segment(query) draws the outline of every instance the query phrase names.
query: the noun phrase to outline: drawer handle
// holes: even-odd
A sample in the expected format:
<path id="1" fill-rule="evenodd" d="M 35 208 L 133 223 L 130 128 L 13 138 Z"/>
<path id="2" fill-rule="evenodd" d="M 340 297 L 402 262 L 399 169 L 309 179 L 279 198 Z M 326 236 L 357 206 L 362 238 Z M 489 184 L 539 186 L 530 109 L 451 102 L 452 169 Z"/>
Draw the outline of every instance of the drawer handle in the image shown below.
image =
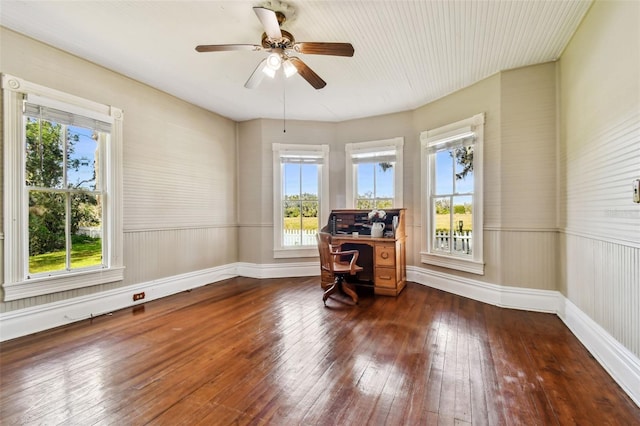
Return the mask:
<path id="1" fill-rule="evenodd" d="M 391 280 L 392 277 L 390 276 L 380 276 L 381 279 L 386 280 Z"/>
<path id="2" fill-rule="evenodd" d="M 389 257 L 389 253 L 385 252 L 382 252 L 380 255 L 381 258 L 384 259 L 388 259 Z"/>

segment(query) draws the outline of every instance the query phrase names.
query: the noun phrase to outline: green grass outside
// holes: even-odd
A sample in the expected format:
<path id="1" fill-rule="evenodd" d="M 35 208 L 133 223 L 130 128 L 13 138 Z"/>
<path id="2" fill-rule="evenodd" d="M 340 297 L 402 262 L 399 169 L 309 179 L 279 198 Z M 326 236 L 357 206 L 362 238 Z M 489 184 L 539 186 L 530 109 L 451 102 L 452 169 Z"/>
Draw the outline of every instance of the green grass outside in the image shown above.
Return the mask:
<path id="1" fill-rule="evenodd" d="M 472 213 L 466 213 L 464 214 L 454 214 L 454 229 L 458 230 L 458 223 L 461 219 L 463 222 L 463 231 L 472 231 Z M 445 214 L 441 215 L 436 215 L 436 230 L 448 230 L 450 226 L 449 219 L 449 214 Z"/>
<path id="2" fill-rule="evenodd" d="M 101 239 L 81 238 L 74 237 L 72 244 L 71 257 L 71 265 L 72 269 L 94 266 L 102 264 L 102 250 Z M 36 273 L 65 270 L 65 250 L 59 251 L 30 256 L 29 261 L 29 273 Z"/>
<path id="3" fill-rule="evenodd" d="M 300 217 L 291 217 L 289 218 L 284 218 L 284 228 L 288 230 L 296 230 L 300 229 Z M 303 230 L 318 230 L 318 219 L 314 217 L 308 217 L 306 218 L 302 218 Z"/>

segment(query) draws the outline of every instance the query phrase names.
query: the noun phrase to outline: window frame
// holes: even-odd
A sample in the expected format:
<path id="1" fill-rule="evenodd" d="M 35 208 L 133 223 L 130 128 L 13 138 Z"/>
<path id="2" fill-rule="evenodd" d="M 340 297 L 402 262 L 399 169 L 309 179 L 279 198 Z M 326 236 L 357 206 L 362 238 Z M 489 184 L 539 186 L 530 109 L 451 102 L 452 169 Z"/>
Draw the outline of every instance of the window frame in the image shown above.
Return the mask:
<path id="1" fill-rule="evenodd" d="M 480 113 L 471 117 L 444 126 L 429 130 L 420 133 L 421 149 L 421 190 L 422 198 L 421 202 L 423 229 L 421 236 L 421 248 L 420 255 L 422 263 L 458 270 L 484 276 L 483 237 L 483 154 L 485 113 Z M 473 250 L 471 256 L 461 256 L 437 251 L 433 249 L 434 229 L 435 223 L 431 202 L 435 189 L 435 153 L 430 153 L 429 148 L 449 141 L 464 140 L 464 134 L 468 135 L 471 131 L 475 137 L 473 156 L 473 173 L 474 177 L 473 200 Z"/>
<path id="2" fill-rule="evenodd" d="M 283 225 L 282 221 L 283 215 L 283 164 L 280 158 L 284 155 L 292 155 L 321 157 L 321 162 L 318 166 L 318 196 L 319 230 L 328 220 L 330 211 L 329 206 L 329 144 L 318 145 L 288 144 L 272 143 L 273 155 L 273 258 L 280 258 L 318 257 L 317 244 L 296 246 L 283 246 Z"/>
<path id="3" fill-rule="evenodd" d="M 3 143 L 4 161 L 3 204 L 5 241 L 4 250 L 4 281 L 3 285 L 4 301 L 9 301 L 120 281 L 124 279 L 122 212 L 122 135 L 123 113 L 121 109 L 98 103 L 27 81 L 4 73 L 2 77 L 4 122 Z M 53 272 L 49 274 L 37 274 L 32 277 L 28 274 L 28 193 L 24 178 L 25 168 L 23 102 L 28 97 L 36 99 L 38 103 L 75 114 L 111 123 L 110 141 L 106 144 L 104 157 L 103 232 L 103 267 Z"/>
<path id="4" fill-rule="evenodd" d="M 372 141 L 349 143 L 345 144 L 345 155 L 346 189 L 345 193 L 346 201 L 346 208 L 356 209 L 357 201 L 357 163 L 353 161 L 354 155 L 361 153 L 380 153 L 393 150 L 395 153 L 395 164 L 393 168 L 394 176 L 394 195 L 392 205 L 393 208 L 403 208 L 403 153 L 404 137 L 396 137 L 389 139 Z"/>

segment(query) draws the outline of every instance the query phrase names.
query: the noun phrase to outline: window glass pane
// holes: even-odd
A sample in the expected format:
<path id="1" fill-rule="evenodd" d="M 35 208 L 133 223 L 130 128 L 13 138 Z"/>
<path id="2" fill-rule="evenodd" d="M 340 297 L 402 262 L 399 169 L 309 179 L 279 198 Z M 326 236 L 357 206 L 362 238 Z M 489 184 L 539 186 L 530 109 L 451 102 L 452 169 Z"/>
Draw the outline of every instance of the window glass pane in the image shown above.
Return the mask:
<path id="1" fill-rule="evenodd" d="M 376 209 L 389 209 L 393 207 L 393 199 L 387 198 L 376 198 L 375 203 Z"/>
<path id="2" fill-rule="evenodd" d="M 283 213 L 283 235 L 282 246 L 316 245 L 315 235 L 319 228 L 319 189 L 318 164 L 307 164 L 285 163 L 283 167 L 283 184 L 284 188 Z"/>
<path id="3" fill-rule="evenodd" d="M 294 163 L 283 163 L 283 188 L 285 199 L 289 199 L 293 196 L 296 197 L 292 199 L 299 199 L 300 191 L 300 171 L 301 165 Z"/>
<path id="4" fill-rule="evenodd" d="M 66 269 L 65 208 L 66 194 L 37 191 L 29 191 L 29 273 L 37 273 L 57 271 Z"/>
<path id="5" fill-rule="evenodd" d="M 377 198 L 386 198 L 393 199 L 394 195 L 394 164 L 386 162 L 384 163 L 378 163 L 375 167 L 375 174 L 376 172 L 375 181 L 376 185 L 375 196 Z"/>
<path id="6" fill-rule="evenodd" d="M 295 194 L 296 201 L 285 200 L 283 206 L 284 217 L 283 220 L 283 240 L 282 242 L 283 246 L 293 246 L 301 244 L 301 231 L 302 227 L 301 206 L 301 201 L 296 199 L 300 197 Z"/>
<path id="7" fill-rule="evenodd" d="M 435 194 L 439 195 L 442 194 L 453 194 L 453 152 L 446 150 L 448 151 L 440 151 L 435 154 Z"/>
<path id="8" fill-rule="evenodd" d="M 302 215 L 305 219 L 308 218 L 316 219 L 317 221 L 318 215 L 318 201 L 302 201 Z M 317 229 L 317 223 L 312 225 Z M 314 221 L 310 221 L 311 223 Z"/>
<path id="9" fill-rule="evenodd" d="M 25 170 L 25 182 L 27 186 L 35 187 L 56 188 L 62 188 L 64 183 L 63 181 L 64 163 L 64 131 L 61 125 L 44 120 L 40 120 L 32 117 L 26 117 L 25 122 L 25 153 L 26 157 Z"/>
<path id="10" fill-rule="evenodd" d="M 369 199 L 358 199 L 356 204 L 356 208 L 359 209 L 373 209 L 375 205 L 374 201 Z"/>
<path id="11" fill-rule="evenodd" d="M 375 171 L 376 163 L 361 163 L 356 166 L 356 177 L 357 195 L 357 199 L 371 199 L 375 196 L 374 189 L 374 175 Z"/>
<path id="12" fill-rule="evenodd" d="M 71 203 L 71 240 L 72 244 L 71 249 L 71 269 L 102 265 L 102 208 L 101 197 L 88 193 L 72 194 Z"/>
<path id="13" fill-rule="evenodd" d="M 96 168 L 95 165 L 98 158 L 98 134 L 89 129 L 79 127 L 69 126 L 67 129 L 67 138 L 68 142 L 67 149 L 68 156 L 67 163 L 67 176 L 68 186 L 72 188 L 82 188 L 90 190 L 97 190 Z"/>
<path id="14" fill-rule="evenodd" d="M 455 157 L 455 181 L 456 193 L 472 193 L 474 189 L 473 162 L 473 147 L 460 147 L 452 150 Z"/>
<path id="15" fill-rule="evenodd" d="M 319 203 L 316 201 L 303 201 L 302 206 L 302 212 L 303 216 L 301 237 L 302 241 L 302 245 L 312 245 L 317 244 L 315 237 L 319 229 Z"/>
<path id="16" fill-rule="evenodd" d="M 319 189 L 318 176 L 318 165 L 314 164 L 301 164 L 302 184 L 302 189 L 303 199 L 309 199 L 318 200 Z"/>
<path id="17" fill-rule="evenodd" d="M 453 204 L 454 234 L 452 248 L 452 252 L 459 254 L 468 255 L 472 254 L 472 229 L 473 219 L 472 205 L 473 201 L 472 196 L 457 196 L 453 198 Z"/>
<path id="18" fill-rule="evenodd" d="M 286 220 L 289 219 L 300 218 L 301 214 L 301 208 L 300 201 L 296 200 L 293 201 L 289 200 L 285 200 L 283 206 L 284 216 L 285 220 L 284 224 L 287 225 L 284 227 L 289 227 L 293 226 L 298 227 L 299 220 Z"/>
<path id="19" fill-rule="evenodd" d="M 433 246 L 434 250 L 443 251 L 448 252 L 451 234 L 451 227 L 450 223 L 451 217 L 451 202 L 449 197 L 441 197 L 439 198 L 435 198 L 433 203 L 434 231 Z"/>

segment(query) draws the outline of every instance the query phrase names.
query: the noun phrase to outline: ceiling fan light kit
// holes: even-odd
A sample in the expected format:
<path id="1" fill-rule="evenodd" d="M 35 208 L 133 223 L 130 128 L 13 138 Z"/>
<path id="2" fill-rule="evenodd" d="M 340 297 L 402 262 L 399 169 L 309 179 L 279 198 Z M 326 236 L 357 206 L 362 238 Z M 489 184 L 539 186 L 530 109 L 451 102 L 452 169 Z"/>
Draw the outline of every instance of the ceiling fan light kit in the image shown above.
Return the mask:
<path id="1" fill-rule="evenodd" d="M 290 60 L 287 60 L 283 62 L 283 70 L 284 72 L 286 77 L 288 78 L 297 73 L 297 69 L 296 68 Z"/>
<path id="2" fill-rule="evenodd" d="M 267 58 L 267 66 L 275 71 L 277 71 L 281 66 L 282 62 L 282 58 L 280 54 L 276 53 L 271 53 Z"/>
<path id="3" fill-rule="evenodd" d="M 291 33 L 280 28 L 286 21 L 285 13 L 262 7 L 253 7 L 254 12 L 260 21 L 265 31 L 262 36 L 261 45 L 242 44 L 200 45 L 195 48 L 197 52 L 213 52 L 246 50 L 255 51 L 264 51 L 269 52 L 269 56 L 261 61 L 245 84 L 246 88 L 253 89 L 259 85 L 264 75 L 273 78 L 281 67 L 285 75 L 289 77 L 297 73 L 316 89 L 320 89 L 326 86 L 326 82 L 298 57 L 290 55 L 294 53 L 353 57 L 355 48 L 349 43 L 317 42 L 297 42 Z M 280 6 L 290 10 L 290 7 L 283 3 L 277 2 Z"/>

